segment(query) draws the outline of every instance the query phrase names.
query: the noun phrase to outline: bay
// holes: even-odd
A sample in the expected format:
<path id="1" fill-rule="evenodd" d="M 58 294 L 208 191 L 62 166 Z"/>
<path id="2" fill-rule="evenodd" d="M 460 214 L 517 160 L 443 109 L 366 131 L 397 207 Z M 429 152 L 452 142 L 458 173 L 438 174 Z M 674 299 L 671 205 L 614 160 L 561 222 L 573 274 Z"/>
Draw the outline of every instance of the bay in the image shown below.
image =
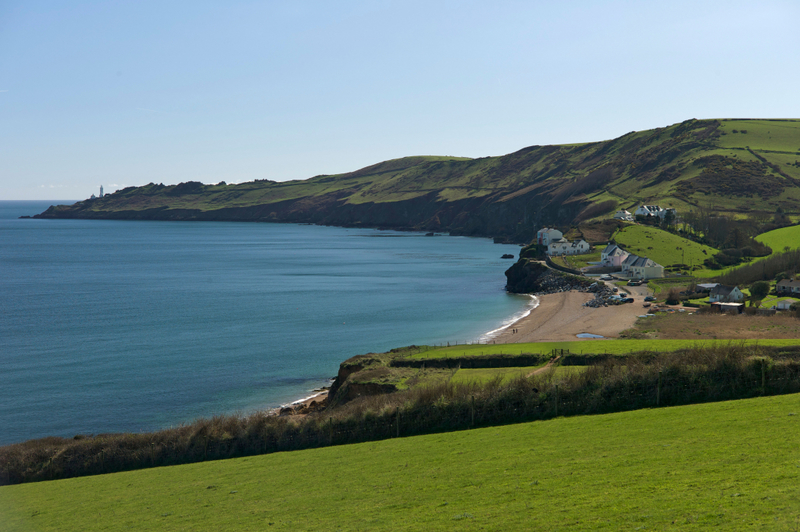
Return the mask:
<path id="1" fill-rule="evenodd" d="M 52 202 L 4 202 L 0 203 L 0 445 L 47 436 L 154 430 L 218 414 L 243 413 L 275 407 L 307 395 L 312 389 L 328 384 L 342 361 L 354 355 L 413 344 L 475 341 L 527 311 L 530 299 L 505 293 L 503 272 L 512 262 L 499 259 L 502 254 L 519 252 L 516 246 L 496 245 L 485 239 L 305 225 L 216 222 L 162 222 L 17 219 L 44 211 Z"/>

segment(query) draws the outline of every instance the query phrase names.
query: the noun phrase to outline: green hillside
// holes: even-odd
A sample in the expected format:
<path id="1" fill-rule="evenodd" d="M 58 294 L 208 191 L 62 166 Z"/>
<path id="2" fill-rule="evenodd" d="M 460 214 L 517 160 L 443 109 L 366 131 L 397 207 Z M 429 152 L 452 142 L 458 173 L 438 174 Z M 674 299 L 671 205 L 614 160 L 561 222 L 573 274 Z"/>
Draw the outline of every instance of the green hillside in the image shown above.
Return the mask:
<path id="1" fill-rule="evenodd" d="M 695 275 L 701 275 L 711 276 L 719 272 L 704 270 L 703 261 L 713 256 L 718 250 L 657 228 L 644 225 L 628 225 L 613 235 L 616 242 L 629 252 L 641 256 L 647 257 L 666 267 L 685 265 L 693 268 L 697 267 L 700 271 L 693 271 Z"/>
<path id="2" fill-rule="evenodd" d="M 194 182 L 168 186 L 154 184 L 122 190 L 101 198 L 49 209 L 42 217 L 116 218 L 182 220 L 229 220 L 306 222 L 451 232 L 461 234 L 504 237 L 526 242 L 544 225 L 568 224 L 611 215 L 616 208 L 632 208 L 645 202 L 675 207 L 680 213 L 700 206 L 734 214 L 773 213 L 779 208 L 790 215 L 800 215 L 800 120 L 691 120 L 671 126 L 633 133 L 608 141 L 556 146 L 532 146 L 504 156 L 473 159 L 446 157 L 408 157 L 384 162 L 350 173 L 286 182 L 257 181 L 235 185 L 205 185 Z"/>
<path id="3" fill-rule="evenodd" d="M 794 530 L 799 526 L 800 472 L 796 436 L 800 431 L 800 395 L 792 395 L 594 416 L 570 418 L 269 455 L 55 481 L 0 487 L 0 531 L 106 530 L 512 530 Z"/>
<path id="4" fill-rule="evenodd" d="M 787 249 L 795 249 L 800 248 L 800 225 L 795 225 L 778 229 L 759 235 L 756 239 L 772 248 L 775 252 L 781 252 Z"/>

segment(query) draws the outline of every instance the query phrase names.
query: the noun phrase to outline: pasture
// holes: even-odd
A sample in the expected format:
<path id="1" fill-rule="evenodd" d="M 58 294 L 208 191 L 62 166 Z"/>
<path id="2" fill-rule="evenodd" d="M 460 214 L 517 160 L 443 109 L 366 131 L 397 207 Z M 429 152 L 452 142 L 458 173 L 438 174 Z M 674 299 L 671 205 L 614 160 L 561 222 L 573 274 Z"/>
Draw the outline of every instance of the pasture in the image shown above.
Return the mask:
<path id="1" fill-rule="evenodd" d="M 800 248 L 800 224 L 795 226 L 785 227 L 764 233 L 756 237 L 756 240 L 765 244 L 772 248 L 774 253 L 780 253 L 787 249 L 795 249 Z"/>
<path id="2" fill-rule="evenodd" d="M 791 395 L 543 421 L 358 444 L 28 484 L 0 487 L 0 529 L 5 531 L 106 530 L 372 530 L 709 530 L 796 530 L 800 525 L 800 460 L 796 452 L 796 436 L 800 431 L 800 395 Z"/>
<path id="3" fill-rule="evenodd" d="M 667 352 L 699 346 L 721 345 L 747 343 L 754 343 L 765 346 L 782 346 L 797 345 L 800 340 L 794 339 L 727 340 L 705 338 L 693 339 L 602 339 L 562 342 L 548 342 L 505 344 L 469 344 L 444 347 L 434 347 L 411 354 L 409 358 L 420 359 L 455 358 L 498 354 L 503 355 L 541 354 L 546 355 L 555 352 L 568 351 L 573 354 L 608 354 L 621 356 L 640 351 Z"/>

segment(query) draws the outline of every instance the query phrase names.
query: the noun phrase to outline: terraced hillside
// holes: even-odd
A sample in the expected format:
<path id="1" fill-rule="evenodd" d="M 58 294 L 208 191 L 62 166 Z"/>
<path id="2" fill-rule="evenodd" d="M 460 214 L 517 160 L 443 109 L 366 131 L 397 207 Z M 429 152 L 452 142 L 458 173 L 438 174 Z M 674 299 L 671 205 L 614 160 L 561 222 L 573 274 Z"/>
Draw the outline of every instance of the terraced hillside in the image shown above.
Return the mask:
<path id="1" fill-rule="evenodd" d="M 684 211 L 700 206 L 730 213 L 773 212 L 800 213 L 800 120 L 690 120 L 668 127 L 630 133 L 609 141 L 557 146 L 533 146 L 505 156 L 470 159 L 447 157 L 410 157 L 387 161 L 348 174 L 318 176 L 307 180 L 283 182 L 257 181 L 234 185 L 204 185 L 196 181 L 168 186 L 156 184 L 128 188 L 102 198 L 49 208 L 40 218 L 95 218 L 301 222 L 449 232 L 457 234 L 504 237 L 528 242 L 539 227 L 551 224 L 566 224 L 604 216 L 619 208 L 631 208 L 642 203 L 657 203 Z"/>

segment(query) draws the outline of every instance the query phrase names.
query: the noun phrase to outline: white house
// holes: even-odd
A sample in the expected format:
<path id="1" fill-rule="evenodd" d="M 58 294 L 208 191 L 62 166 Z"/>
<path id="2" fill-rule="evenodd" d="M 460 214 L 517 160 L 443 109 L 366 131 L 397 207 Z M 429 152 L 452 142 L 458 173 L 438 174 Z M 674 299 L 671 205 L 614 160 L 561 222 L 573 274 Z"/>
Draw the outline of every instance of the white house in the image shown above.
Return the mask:
<path id="1" fill-rule="evenodd" d="M 557 241 L 563 238 L 563 233 L 553 228 L 542 228 L 537 233 L 537 244 L 545 246 L 549 246 L 550 242 Z"/>
<path id="2" fill-rule="evenodd" d="M 651 217 L 652 216 L 663 219 L 670 213 L 672 214 L 672 218 L 674 221 L 677 217 L 677 211 L 673 208 L 663 208 L 657 205 L 642 205 L 636 209 L 634 215 L 639 216 Z"/>
<path id="3" fill-rule="evenodd" d="M 590 251 L 591 247 L 585 240 L 581 239 L 580 241 L 570 242 L 566 238 L 562 238 L 556 241 L 553 241 L 548 245 L 547 254 L 551 256 L 566 255 L 574 255 L 586 253 Z"/>
<path id="4" fill-rule="evenodd" d="M 664 267 L 645 257 L 639 257 L 629 266 L 629 270 L 631 277 L 639 279 L 662 278 L 664 277 Z"/>
<path id="5" fill-rule="evenodd" d="M 622 263 L 629 254 L 615 244 L 609 243 L 603 250 L 601 253 L 601 265 L 609 267 L 620 267 Z"/>
<path id="6" fill-rule="evenodd" d="M 623 273 L 627 273 L 630 271 L 630 267 L 640 258 L 636 255 L 632 254 L 628 254 L 628 256 L 623 259 L 620 264 Z"/>
<path id="7" fill-rule="evenodd" d="M 776 292 L 779 294 L 800 294 L 800 281 L 788 279 L 783 279 L 777 283 L 776 288 Z"/>
<path id="8" fill-rule="evenodd" d="M 634 214 L 638 216 L 659 216 L 659 213 L 664 210 L 660 206 L 654 205 L 642 205 L 637 208 Z"/>
<path id="9" fill-rule="evenodd" d="M 634 220 L 634 216 L 629 211 L 625 210 L 620 210 L 622 211 L 617 211 L 614 216 L 614 219 L 625 221 L 633 222 Z"/>
<path id="10" fill-rule="evenodd" d="M 736 287 L 725 286 L 720 284 L 711 289 L 709 297 L 709 303 L 722 302 L 740 302 L 744 300 L 744 294 Z"/>

